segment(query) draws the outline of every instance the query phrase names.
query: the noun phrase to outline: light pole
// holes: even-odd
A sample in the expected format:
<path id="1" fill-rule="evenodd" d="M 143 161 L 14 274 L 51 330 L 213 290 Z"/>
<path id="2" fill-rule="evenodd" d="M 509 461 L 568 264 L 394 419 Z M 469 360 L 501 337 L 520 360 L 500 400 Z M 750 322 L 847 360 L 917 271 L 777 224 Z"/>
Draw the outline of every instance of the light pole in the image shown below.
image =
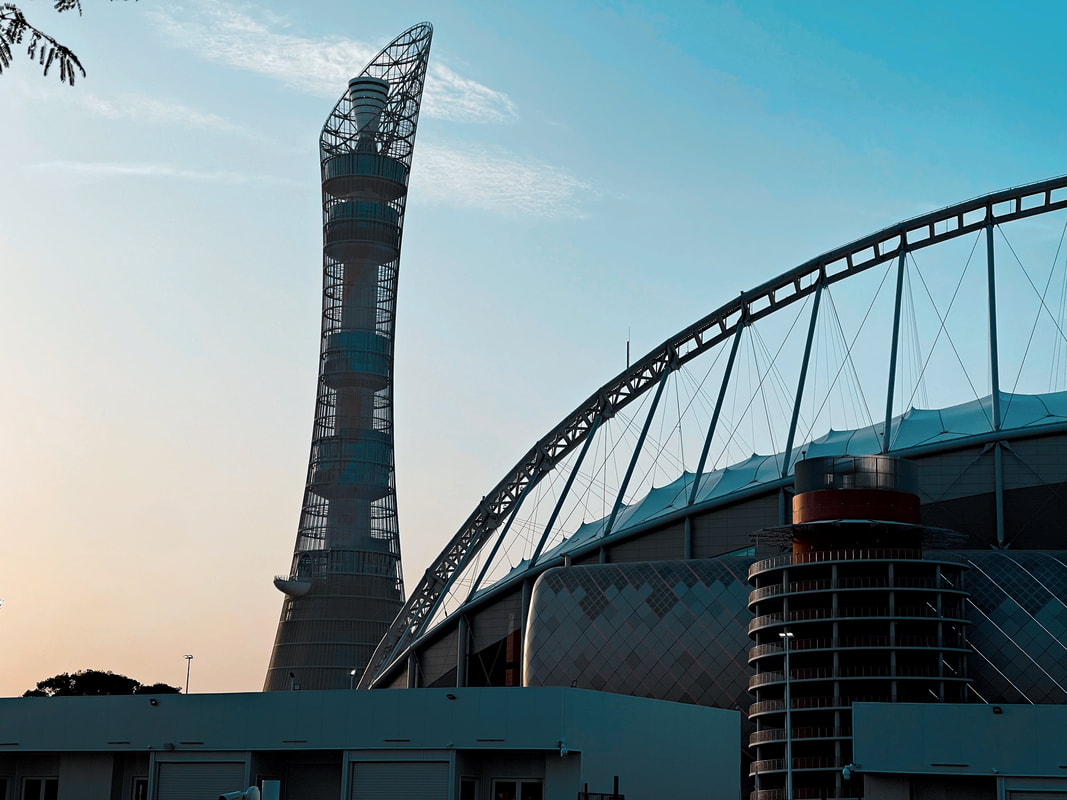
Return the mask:
<path id="1" fill-rule="evenodd" d="M 354 689 L 354 680 L 357 673 L 357 669 L 352 669 L 350 672 L 350 690 Z"/>
<path id="2" fill-rule="evenodd" d="M 187 696 L 189 692 L 189 682 L 191 667 L 191 662 L 194 656 L 190 654 L 183 655 L 187 663 L 187 672 L 185 690 Z"/>
<path id="3" fill-rule="evenodd" d="M 778 634 L 784 645 L 784 670 L 785 692 L 785 710 L 786 714 L 785 725 L 787 781 L 786 786 L 786 800 L 793 800 L 791 742 L 792 738 L 791 727 L 790 669 L 789 664 L 790 641 L 795 636 L 790 630 L 786 629 Z"/>

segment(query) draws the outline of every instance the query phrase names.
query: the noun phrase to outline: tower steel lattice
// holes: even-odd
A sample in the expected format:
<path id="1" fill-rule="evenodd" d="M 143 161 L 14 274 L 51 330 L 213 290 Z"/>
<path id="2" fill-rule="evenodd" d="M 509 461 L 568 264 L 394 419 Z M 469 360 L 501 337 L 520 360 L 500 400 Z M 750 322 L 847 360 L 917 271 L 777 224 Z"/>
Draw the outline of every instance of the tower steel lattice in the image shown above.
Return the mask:
<path id="1" fill-rule="evenodd" d="M 404 602 L 393 459 L 392 387 L 397 279 L 408 179 L 432 33 L 429 23 L 420 23 L 395 38 L 352 80 L 326 121 L 320 138 L 323 220 L 323 312 L 317 400 L 309 466 L 294 555 L 289 573 L 274 580 L 285 597 L 264 690 L 349 688 L 363 669 Z"/>

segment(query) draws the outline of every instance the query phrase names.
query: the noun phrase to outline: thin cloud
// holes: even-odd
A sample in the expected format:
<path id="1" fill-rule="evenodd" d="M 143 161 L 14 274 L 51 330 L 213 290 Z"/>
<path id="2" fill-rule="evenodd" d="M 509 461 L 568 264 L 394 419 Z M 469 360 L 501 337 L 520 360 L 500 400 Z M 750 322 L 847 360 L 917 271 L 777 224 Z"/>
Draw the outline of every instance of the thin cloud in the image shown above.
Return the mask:
<path id="1" fill-rule="evenodd" d="M 157 24 L 176 46 L 189 49 L 206 58 L 269 77 L 291 87 L 319 96 L 334 98 L 351 77 L 377 54 L 378 48 L 367 43 L 338 38 L 312 39 L 283 32 L 286 22 L 276 15 L 261 13 L 258 18 L 215 0 L 203 0 L 191 8 L 161 7 L 154 12 Z M 507 122 L 518 117 L 515 106 L 508 96 L 457 74 L 446 66 L 431 61 L 422 112 L 435 118 L 468 122 Z"/>
<path id="2" fill-rule="evenodd" d="M 580 197 L 590 191 L 589 185 L 563 170 L 549 165 L 521 161 L 503 151 L 456 150 L 424 143 L 417 149 L 412 177 L 412 193 L 417 192 L 431 201 L 509 214 L 522 214 L 553 218 L 565 216 L 585 217 L 580 207 Z"/>
<path id="3" fill-rule="evenodd" d="M 89 162 L 57 160 L 26 165 L 28 169 L 45 171 L 60 172 L 88 177 L 108 178 L 121 177 L 148 178 L 169 178 L 196 181 L 230 183 L 263 183 L 293 186 L 303 186 L 299 182 L 284 178 L 266 175 L 251 175 L 229 171 L 204 171 L 192 170 L 168 164 L 154 163 Z"/>
<path id="4" fill-rule="evenodd" d="M 428 73 L 422 110 L 429 116 L 450 121 L 507 122 L 517 118 L 517 108 L 507 95 L 460 76 L 446 66 L 431 62 Z"/>
<path id="5" fill-rule="evenodd" d="M 177 125 L 188 128 L 215 131 L 263 142 L 272 141 L 260 133 L 218 115 L 193 108 L 171 100 L 162 100 L 157 97 L 134 93 L 125 93 L 107 98 L 88 92 L 81 91 L 73 93 L 39 81 L 30 85 L 16 76 L 11 79 L 9 88 L 13 89 L 15 102 L 18 107 L 47 104 L 76 105 L 88 112 L 102 118 L 139 123 Z"/>
<path id="6" fill-rule="evenodd" d="M 205 129 L 251 137 L 255 136 L 254 132 L 243 126 L 212 113 L 202 111 L 176 103 L 136 94 L 125 94 L 112 101 L 92 94 L 85 94 L 77 98 L 84 108 L 94 114 L 110 119 L 128 120 L 142 123 L 175 124 L 190 128 Z"/>
<path id="7" fill-rule="evenodd" d="M 528 215 L 550 218 L 588 216 L 581 208 L 581 198 L 590 192 L 590 186 L 561 169 L 547 165 L 520 161 L 504 151 L 485 152 L 459 150 L 426 144 L 419 147 L 412 179 L 412 191 L 430 202 L 483 210 L 506 215 Z M 276 176 L 252 174 L 221 170 L 215 171 L 196 170 L 166 163 L 55 160 L 26 165 L 29 170 L 66 173 L 71 176 L 92 179 L 136 178 L 143 179 L 169 179 L 228 184 L 261 184 L 305 187 L 304 183 Z"/>

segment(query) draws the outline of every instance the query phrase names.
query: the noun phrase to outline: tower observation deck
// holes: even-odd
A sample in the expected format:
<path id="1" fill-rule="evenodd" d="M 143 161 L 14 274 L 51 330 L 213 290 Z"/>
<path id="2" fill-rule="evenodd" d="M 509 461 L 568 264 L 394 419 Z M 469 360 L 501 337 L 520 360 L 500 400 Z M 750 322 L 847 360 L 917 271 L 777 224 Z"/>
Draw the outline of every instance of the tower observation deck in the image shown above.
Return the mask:
<path id="1" fill-rule="evenodd" d="M 361 675 L 374 650 L 404 603 L 393 460 L 392 390 L 396 292 L 407 185 L 432 33 L 428 22 L 410 28 L 388 44 L 350 84 L 327 119 L 320 138 L 323 220 L 323 311 L 317 399 L 309 466 L 294 554 L 289 573 L 274 580 L 285 596 L 264 690 L 347 688 Z"/>

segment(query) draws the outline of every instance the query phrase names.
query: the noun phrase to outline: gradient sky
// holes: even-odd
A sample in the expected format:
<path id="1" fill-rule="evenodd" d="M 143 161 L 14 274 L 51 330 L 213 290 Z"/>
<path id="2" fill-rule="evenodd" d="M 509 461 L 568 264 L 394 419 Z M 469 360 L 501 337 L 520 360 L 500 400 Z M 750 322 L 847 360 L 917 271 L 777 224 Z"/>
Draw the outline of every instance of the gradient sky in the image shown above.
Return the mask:
<path id="1" fill-rule="evenodd" d="M 282 598 L 270 581 L 290 564 L 308 459 L 319 345 L 321 221 L 317 155 L 318 131 L 347 82 L 393 35 L 426 18 L 436 27 L 413 166 L 400 277 L 396 377 L 397 479 L 403 554 L 408 590 L 479 500 L 537 438 L 624 365 L 627 333 L 639 355 L 734 295 L 818 253 L 914 214 L 985 192 L 1066 172 L 1064 4 L 785 2 L 732 3 L 266 2 L 85 2 L 84 16 L 55 15 L 45 0 L 24 0 L 29 17 L 75 49 L 89 74 L 70 89 L 23 58 L 0 76 L 0 342 L 0 695 L 15 695 L 54 673 L 93 667 L 183 685 L 186 653 L 193 654 L 191 691 L 257 691 L 262 685 Z"/>

